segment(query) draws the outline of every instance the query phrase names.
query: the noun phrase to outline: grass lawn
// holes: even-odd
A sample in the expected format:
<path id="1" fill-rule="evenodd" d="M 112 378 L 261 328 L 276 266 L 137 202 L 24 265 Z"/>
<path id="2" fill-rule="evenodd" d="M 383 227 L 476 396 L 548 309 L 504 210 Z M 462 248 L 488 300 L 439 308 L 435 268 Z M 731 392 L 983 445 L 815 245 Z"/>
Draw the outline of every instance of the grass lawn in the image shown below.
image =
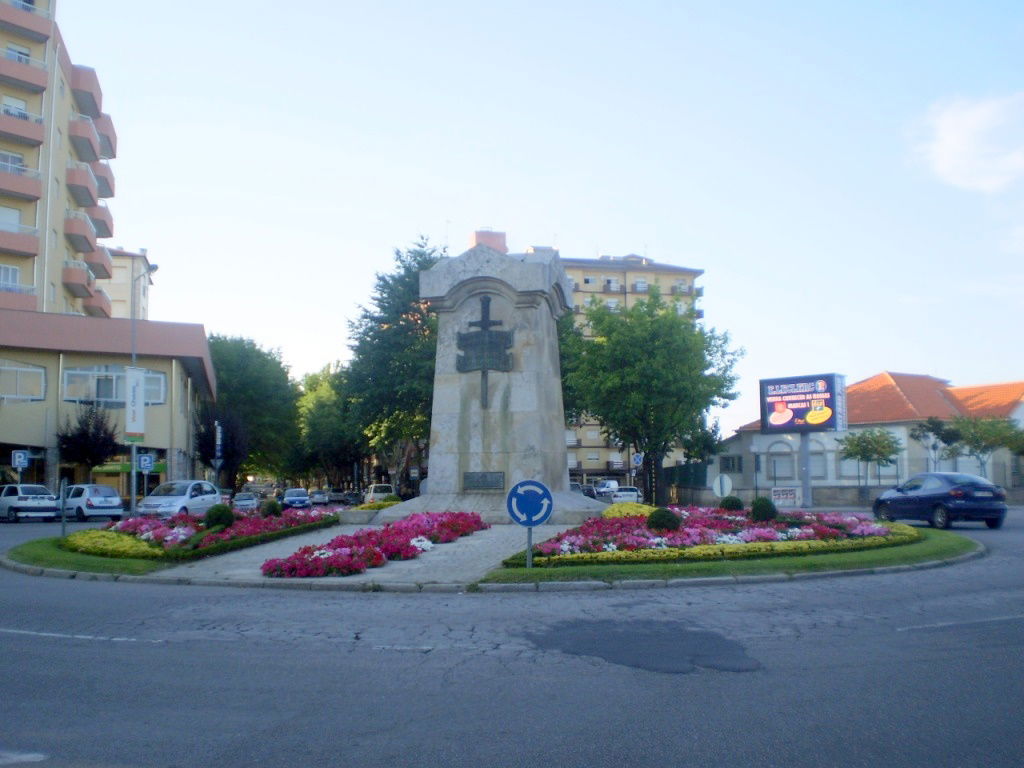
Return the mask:
<path id="1" fill-rule="evenodd" d="M 7 558 L 22 564 L 48 568 L 96 573 L 140 575 L 146 574 L 180 563 L 174 562 L 166 563 L 149 559 L 109 558 L 67 551 L 58 547 L 59 537 L 28 541 L 8 551 Z"/>
<path id="2" fill-rule="evenodd" d="M 978 545 L 973 541 L 950 531 L 922 528 L 923 540 L 909 544 L 852 552 L 694 562 L 637 564 L 619 564 L 497 569 L 486 576 L 480 583 L 518 583 L 548 581 L 613 581 L 633 579 L 665 579 L 795 573 L 860 569 L 912 564 L 951 558 L 974 550 Z"/>

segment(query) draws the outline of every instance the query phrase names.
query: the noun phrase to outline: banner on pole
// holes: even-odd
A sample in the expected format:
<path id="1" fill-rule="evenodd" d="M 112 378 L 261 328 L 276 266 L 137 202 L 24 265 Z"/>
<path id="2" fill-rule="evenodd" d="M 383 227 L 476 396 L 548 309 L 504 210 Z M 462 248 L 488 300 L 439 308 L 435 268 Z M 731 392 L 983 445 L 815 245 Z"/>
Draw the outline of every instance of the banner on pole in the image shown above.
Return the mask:
<path id="1" fill-rule="evenodd" d="M 144 439 L 145 427 L 145 369 L 134 367 L 126 367 L 126 397 L 125 434 L 124 438 L 126 442 L 140 442 Z"/>

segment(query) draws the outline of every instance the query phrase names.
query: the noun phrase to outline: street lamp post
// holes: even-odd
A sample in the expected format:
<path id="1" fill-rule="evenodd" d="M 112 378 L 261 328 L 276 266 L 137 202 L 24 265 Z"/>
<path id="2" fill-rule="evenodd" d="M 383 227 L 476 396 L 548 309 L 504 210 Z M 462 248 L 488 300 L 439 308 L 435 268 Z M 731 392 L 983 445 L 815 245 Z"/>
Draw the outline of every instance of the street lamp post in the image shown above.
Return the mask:
<path id="1" fill-rule="evenodd" d="M 147 278 L 159 269 L 157 264 L 147 264 L 145 271 L 136 276 L 135 271 L 136 258 L 132 257 L 130 292 L 130 347 L 131 367 L 136 368 L 136 283 L 143 278 Z M 130 447 L 130 517 L 135 517 L 137 508 L 137 442 L 133 440 Z M 141 408 L 145 411 L 145 389 L 143 385 Z"/>

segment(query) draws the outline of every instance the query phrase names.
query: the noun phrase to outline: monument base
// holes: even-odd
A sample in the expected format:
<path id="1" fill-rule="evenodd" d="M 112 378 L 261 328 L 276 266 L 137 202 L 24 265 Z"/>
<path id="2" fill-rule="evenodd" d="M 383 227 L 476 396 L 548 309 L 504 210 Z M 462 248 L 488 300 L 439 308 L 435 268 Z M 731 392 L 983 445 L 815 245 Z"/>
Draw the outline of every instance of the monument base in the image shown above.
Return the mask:
<path id="1" fill-rule="evenodd" d="M 476 512 L 488 524 L 511 524 L 512 520 L 507 511 L 505 494 L 488 493 L 434 494 L 428 493 L 382 510 L 371 520 L 375 524 L 392 522 L 416 513 L 456 512 Z M 554 510 L 547 524 L 578 525 L 590 518 L 600 516 L 607 505 L 576 492 L 553 492 Z"/>

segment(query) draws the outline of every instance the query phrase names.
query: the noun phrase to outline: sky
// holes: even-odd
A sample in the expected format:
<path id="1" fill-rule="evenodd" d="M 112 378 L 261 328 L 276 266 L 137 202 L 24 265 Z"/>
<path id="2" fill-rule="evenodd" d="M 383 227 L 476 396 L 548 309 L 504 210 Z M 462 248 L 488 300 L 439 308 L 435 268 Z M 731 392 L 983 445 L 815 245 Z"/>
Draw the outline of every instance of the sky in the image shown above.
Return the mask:
<path id="1" fill-rule="evenodd" d="M 700 269 L 706 326 L 727 334 L 739 351 L 737 400 L 716 413 L 724 435 L 758 417 L 758 379 L 835 372 L 852 383 L 885 370 L 932 375 L 962 386 L 1022 380 L 1024 268 L 1024 5 L 1018 2 L 709 2 L 659 1 L 376 2 L 227 0 L 201 6 L 121 0 L 59 0 L 56 17 L 73 62 L 95 68 L 118 136 L 112 245 L 145 249 L 156 264 L 149 319 L 201 323 L 208 333 L 249 338 L 280 355 L 295 379 L 349 356 L 348 323 L 371 298 L 375 274 L 394 270 L 393 254 L 423 236 L 457 256 L 478 228 L 505 231 L 511 251 L 553 245 L 566 257 L 643 254 L 659 262 Z"/>

